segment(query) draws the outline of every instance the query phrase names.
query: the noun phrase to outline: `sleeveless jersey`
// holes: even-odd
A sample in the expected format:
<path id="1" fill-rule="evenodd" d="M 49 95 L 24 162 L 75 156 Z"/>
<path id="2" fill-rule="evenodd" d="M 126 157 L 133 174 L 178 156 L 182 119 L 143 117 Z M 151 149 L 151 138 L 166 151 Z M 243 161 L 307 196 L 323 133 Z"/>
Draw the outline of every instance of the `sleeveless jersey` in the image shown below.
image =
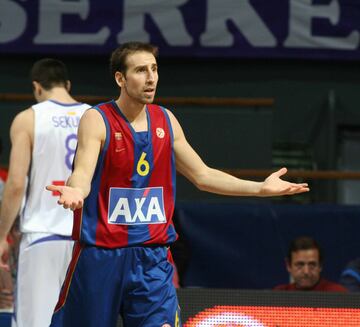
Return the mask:
<path id="1" fill-rule="evenodd" d="M 115 100 L 95 107 L 101 114 L 106 126 L 106 140 L 98 159 L 91 185 L 91 190 L 84 202 L 83 208 L 75 211 L 74 220 L 73 238 L 87 244 L 108 248 L 114 248 L 140 245 L 165 244 L 173 243 L 177 237 L 172 221 L 175 199 L 175 184 L 176 178 L 175 159 L 173 149 L 173 134 L 169 118 L 164 108 L 156 105 L 148 105 L 146 109 L 148 125 L 148 131 L 139 133 L 134 130 L 115 102 Z"/>
<path id="2" fill-rule="evenodd" d="M 80 103 L 68 104 L 59 103 L 52 100 L 48 100 L 32 106 L 34 113 L 34 141 L 32 155 L 32 159 L 24 205 L 20 220 L 20 227 L 21 231 L 26 233 L 31 232 L 48 233 L 68 236 L 71 235 L 73 223 L 73 215 L 69 210 L 65 210 L 57 204 L 57 195 L 44 189 L 46 186 L 52 184 L 63 185 L 71 173 L 73 159 L 77 143 L 77 130 L 80 118 L 89 105 Z"/>

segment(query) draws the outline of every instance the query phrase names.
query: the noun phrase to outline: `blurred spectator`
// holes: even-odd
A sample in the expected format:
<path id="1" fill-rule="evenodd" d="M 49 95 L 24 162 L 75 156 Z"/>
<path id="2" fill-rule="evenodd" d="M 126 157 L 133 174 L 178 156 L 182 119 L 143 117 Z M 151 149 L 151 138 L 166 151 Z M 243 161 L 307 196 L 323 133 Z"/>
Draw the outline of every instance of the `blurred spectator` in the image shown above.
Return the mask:
<path id="1" fill-rule="evenodd" d="M 358 257 L 347 264 L 345 268 L 341 274 L 340 280 L 340 284 L 342 285 L 348 290 L 352 292 L 359 292 L 360 290 L 360 257 Z"/>
<path id="2" fill-rule="evenodd" d="M 291 283 L 289 284 L 279 285 L 274 288 L 275 290 L 294 291 L 323 291 L 346 292 L 347 290 L 341 285 L 327 280 L 321 277 L 321 273 L 323 264 L 323 254 L 317 242 L 309 237 L 303 236 L 295 239 L 291 242 L 286 260 L 286 266 L 291 278 Z"/>

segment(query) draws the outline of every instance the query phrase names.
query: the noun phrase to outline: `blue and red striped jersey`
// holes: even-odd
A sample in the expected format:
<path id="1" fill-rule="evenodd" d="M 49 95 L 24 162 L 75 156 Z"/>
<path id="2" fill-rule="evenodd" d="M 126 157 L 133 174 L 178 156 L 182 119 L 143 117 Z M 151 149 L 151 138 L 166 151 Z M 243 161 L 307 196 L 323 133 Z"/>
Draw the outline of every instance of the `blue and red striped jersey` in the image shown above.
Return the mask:
<path id="1" fill-rule="evenodd" d="M 118 107 L 115 101 L 111 101 L 94 107 L 102 115 L 106 128 L 106 139 L 100 154 L 91 184 L 91 190 L 84 202 L 83 208 L 75 211 L 74 218 L 73 238 L 87 244 L 108 248 L 124 247 L 137 245 L 168 244 L 174 242 L 177 237 L 172 220 L 175 202 L 175 187 L 176 179 L 175 158 L 173 148 L 173 133 L 168 115 L 165 109 L 156 105 L 147 105 L 146 110 L 148 128 L 147 132 L 136 132 Z"/>

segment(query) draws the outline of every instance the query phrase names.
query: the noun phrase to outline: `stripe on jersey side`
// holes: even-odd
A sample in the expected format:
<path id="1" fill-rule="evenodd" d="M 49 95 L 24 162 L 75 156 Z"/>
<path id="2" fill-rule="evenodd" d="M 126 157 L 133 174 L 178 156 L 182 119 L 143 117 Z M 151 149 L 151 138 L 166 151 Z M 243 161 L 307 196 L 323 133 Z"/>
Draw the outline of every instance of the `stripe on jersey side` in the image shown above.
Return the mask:
<path id="1" fill-rule="evenodd" d="M 175 208 L 176 196 L 176 164 L 174 146 L 174 134 L 172 126 L 169 115 L 164 107 L 160 106 L 159 106 L 163 112 L 165 116 L 168 126 L 170 132 L 171 142 L 172 153 L 171 156 L 172 178 L 172 190 L 173 202 Z M 177 237 L 177 236 L 173 222 L 171 219 L 171 223 L 168 228 L 167 232 L 169 239 L 169 243 L 175 241 Z"/>
<path id="2" fill-rule="evenodd" d="M 62 288 L 60 292 L 59 299 L 54 310 L 54 314 L 55 313 L 61 309 L 64 305 L 66 301 L 69 291 L 70 286 L 75 270 L 75 269 L 84 246 L 79 243 L 81 242 L 75 242 L 75 244 L 73 250 L 72 258 L 68 268 L 67 272 Z"/>

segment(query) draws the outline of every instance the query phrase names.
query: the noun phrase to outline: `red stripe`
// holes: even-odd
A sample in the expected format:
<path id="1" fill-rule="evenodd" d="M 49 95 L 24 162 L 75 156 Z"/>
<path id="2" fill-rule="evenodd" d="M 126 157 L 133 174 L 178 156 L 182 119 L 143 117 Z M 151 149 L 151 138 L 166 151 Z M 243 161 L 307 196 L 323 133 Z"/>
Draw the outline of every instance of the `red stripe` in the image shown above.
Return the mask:
<path id="1" fill-rule="evenodd" d="M 150 190 L 151 189 L 147 188 L 144 190 L 143 197 L 146 197 L 148 194 Z"/>
<path id="2" fill-rule="evenodd" d="M 173 279 L 173 284 L 175 288 L 179 288 L 180 286 L 179 281 L 179 277 L 177 269 L 171 253 L 170 249 L 168 249 L 167 254 L 167 258 L 168 262 L 172 265 L 174 270 Z"/>
<path id="3" fill-rule="evenodd" d="M 79 242 L 75 242 L 73 252 L 72 258 L 68 268 L 67 274 L 61 290 L 58 302 L 55 308 L 54 313 L 61 309 L 64 305 L 68 294 L 72 278 L 79 258 L 83 247 Z"/>
<path id="4" fill-rule="evenodd" d="M 74 210 L 73 214 L 74 220 L 72 234 L 72 238 L 75 240 L 80 240 L 81 234 L 82 217 L 83 213 L 83 208 L 78 209 Z"/>
<path id="5" fill-rule="evenodd" d="M 109 145 L 105 155 L 104 162 L 99 190 L 98 213 L 98 223 L 96 231 L 96 245 L 109 248 L 128 246 L 128 227 L 115 224 L 107 224 L 109 192 L 110 186 L 115 187 L 132 187 L 131 181 L 133 172 L 134 162 L 134 142 L 131 131 L 127 123 L 120 114 L 116 108 L 110 104 L 102 107 L 107 117 L 110 126 L 109 141 Z M 121 133 L 121 139 L 115 133 Z"/>

